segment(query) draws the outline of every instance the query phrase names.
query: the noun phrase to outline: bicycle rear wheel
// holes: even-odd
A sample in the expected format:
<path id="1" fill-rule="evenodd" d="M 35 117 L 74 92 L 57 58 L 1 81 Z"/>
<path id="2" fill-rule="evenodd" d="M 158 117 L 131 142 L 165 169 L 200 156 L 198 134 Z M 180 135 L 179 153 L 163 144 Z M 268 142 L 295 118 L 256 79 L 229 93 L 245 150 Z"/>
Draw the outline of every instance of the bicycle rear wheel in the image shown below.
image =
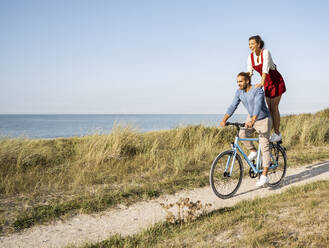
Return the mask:
<path id="1" fill-rule="evenodd" d="M 270 145 L 270 149 L 271 163 L 268 173 L 269 183 L 270 186 L 275 186 L 279 184 L 282 180 L 286 173 L 287 162 L 286 153 L 283 147 L 279 146 L 281 145 L 271 143 Z"/>
<path id="2" fill-rule="evenodd" d="M 242 180 L 243 172 L 242 162 L 240 157 L 237 153 L 234 160 L 233 156 L 235 151 L 229 150 L 218 155 L 213 162 L 210 171 L 210 184 L 214 193 L 220 198 L 225 199 L 232 197 L 238 189 L 240 185 Z"/>

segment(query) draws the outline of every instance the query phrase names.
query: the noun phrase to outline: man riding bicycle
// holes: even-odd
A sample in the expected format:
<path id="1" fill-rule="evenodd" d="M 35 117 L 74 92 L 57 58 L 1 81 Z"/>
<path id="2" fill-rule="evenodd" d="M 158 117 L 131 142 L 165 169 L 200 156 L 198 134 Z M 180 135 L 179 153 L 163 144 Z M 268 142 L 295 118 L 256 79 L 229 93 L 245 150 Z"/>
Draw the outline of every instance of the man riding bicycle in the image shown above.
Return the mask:
<path id="1" fill-rule="evenodd" d="M 264 92 L 262 88 L 257 88 L 251 85 L 251 80 L 249 74 L 244 72 L 240 72 L 237 77 L 237 81 L 239 89 L 237 90 L 232 103 L 228 108 L 224 117 L 220 124 L 223 128 L 226 124 L 226 121 L 230 118 L 237 108 L 241 101 L 249 113 L 246 122 L 245 127 L 240 130 L 239 136 L 242 138 L 248 138 L 255 130 L 259 135 L 259 143 L 261 147 L 263 166 L 263 172 L 255 186 L 259 187 L 264 186 L 269 180 L 267 174 L 271 159 L 270 156 L 269 143 L 270 131 L 272 126 L 272 122 L 270 117 L 270 113 L 265 103 Z M 256 159 L 257 155 L 257 151 L 252 141 L 242 141 L 251 152 L 248 157 L 251 161 Z"/>

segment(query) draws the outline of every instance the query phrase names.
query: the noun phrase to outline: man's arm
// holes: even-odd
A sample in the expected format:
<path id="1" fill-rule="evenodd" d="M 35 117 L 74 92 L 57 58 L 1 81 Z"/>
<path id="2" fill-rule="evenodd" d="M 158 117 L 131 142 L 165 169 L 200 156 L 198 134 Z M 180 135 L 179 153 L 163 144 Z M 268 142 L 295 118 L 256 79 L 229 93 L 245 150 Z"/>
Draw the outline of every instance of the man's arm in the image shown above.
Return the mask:
<path id="1" fill-rule="evenodd" d="M 249 128 L 253 127 L 254 123 L 256 122 L 261 109 L 261 107 L 263 103 L 264 99 L 264 93 L 262 89 L 260 88 L 256 88 L 256 91 L 254 99 L 254 107 L 252 117 L 250 122 L 246 123 L 246 127 Z"/>
<path id="2" fill-rule="evenodd" d="M 231 115 L 226 114 L 225 115 L 221 123 L 219 124 L 223 127 L 225 127 L 227 119 L 228 120 L 230 116 Z"/>
<path id="3" fill-rule="evenodd" d="M 259 88 L 256 88 L 256 92 L 255 94 L 254 101 L 253 116 L 258 116 L 261 110 L 262 105 L 265 101 L 264 100 L 264 93 L 263 89 Z"/>
<path id="4" fill-rule="evenodd" d="M 229 106 L 223 119 L 221 123 L 219 124 L 223 127 L 225 126 L 226 122 L 235 111 L 237 108 L 240 102 L 241 101 L 239 96 L 240 96 L 239 90 L 237 90 L 235 96 L 234 96 L 232 104 Z"/>

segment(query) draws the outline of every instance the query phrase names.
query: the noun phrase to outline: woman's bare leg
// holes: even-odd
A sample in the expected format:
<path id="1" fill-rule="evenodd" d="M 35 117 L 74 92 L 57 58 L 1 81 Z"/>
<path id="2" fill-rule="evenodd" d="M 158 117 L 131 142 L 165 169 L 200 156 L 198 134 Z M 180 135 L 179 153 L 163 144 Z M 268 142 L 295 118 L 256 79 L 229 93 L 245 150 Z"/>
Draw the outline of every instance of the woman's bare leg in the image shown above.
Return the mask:
<path id="1" fill-rule="evenodd" d="M 281 98 L 281 96 L 277 96 L 279 97 L 272 98 L 266 97 L 266 101 L 270 111 L 273 123 L 274 132 L 279 135 L 280 133 L 279 129 L 280 127 L 280 115 L 279 108 L 278 108 Z"/>

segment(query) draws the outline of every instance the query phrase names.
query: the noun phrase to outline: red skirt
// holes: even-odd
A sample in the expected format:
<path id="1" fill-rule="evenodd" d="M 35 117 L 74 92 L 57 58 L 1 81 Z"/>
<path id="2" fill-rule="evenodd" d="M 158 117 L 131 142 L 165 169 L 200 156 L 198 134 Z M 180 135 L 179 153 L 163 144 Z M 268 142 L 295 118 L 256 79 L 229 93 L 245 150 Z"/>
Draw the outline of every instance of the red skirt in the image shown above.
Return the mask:
<path id="1" fill-rule="evenodd" d="M 277 70 L 270 70 L 266 77 L 264 87 L 265 96 L 271 98 L 278 97 L 276 96 L 281 96 L 286 90 L 285 83 L 282 76 L 281 75 Z"/>

